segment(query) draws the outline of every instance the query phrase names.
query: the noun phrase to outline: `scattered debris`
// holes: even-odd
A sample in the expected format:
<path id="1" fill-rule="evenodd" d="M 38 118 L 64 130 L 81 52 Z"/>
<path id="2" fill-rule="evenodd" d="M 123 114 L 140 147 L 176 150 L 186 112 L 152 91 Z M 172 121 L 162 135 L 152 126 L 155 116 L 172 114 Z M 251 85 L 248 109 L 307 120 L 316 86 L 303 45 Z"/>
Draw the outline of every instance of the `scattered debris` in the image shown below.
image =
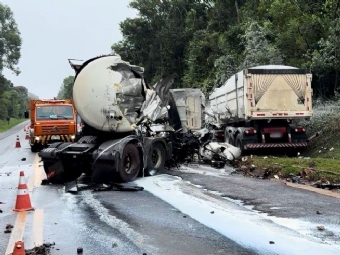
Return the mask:
<path id="1" fill-rule="evenodd" d="M 112 248 L 114 248 L 118 246 L 118 244 L 116 243 L 112 243 Z"/>
<path id="2" fill-rule="evenodd" d="M 291 179 L 293 183 L 303 184 L 307 184 L 306 183 L 302 177 L 294 175 L 295 174 L 290 174 L 289 178 Z"/>
<path id="3" fill-rule="evenodd" d="M 78 187 L 76 181 L 72 182 L 66 184 L 68 184 L 65 188 L 65 192 L 76 193 L 79 191 L 88 190 L 92 190 L 93 192 L 106 191 L 143 191 L 145 187 L 137 186 L 125 185 L 114 183 L 109 184 L 111 185 L 99 184 L 85 185 L 81 187 Z"/>
<path id="4" fill-rule="evenodd" d="M 316 213 L 316 214 L 320 215 L 321 213 L 321 212 L 317 210 Z"/>
<path id="5" fill-rule="evenodd" d="M 11 233 L 11 229 L 7 229 L 3 232 L 6 233 Z"/>
<path id="6" fill-rule="evenodd" d="M 14 228 L 14 226 L 10 224 L 7 224 L 6 227 L 6 229 L 10 229 Z"/>
<path id="7" fill-rule="evenodd" d="M 35 248 L 29 250 L 25 250 L 26 254 L 27 255 L 46 255 L 50 254 L 51 248 L 56 244 L 54 243 L 47 243 L 40 246 L 36 247 L 33 247 Z"/>
<path id="8" fill-rule="evenodd" d="M 317 226 L 317 229 L 320 231 L 324 231 L 325 229 L 325 227 L 323 226 Z"/>
<path id="9" fill-rule="evenodd" d="M 0 213 L 4 213 L 3 212 L 0 208 Z"/>
<path id="10" fill-rule="evenodd" d="M 214 211 L 209 212 L 212 214 L 214 214 Z"/>
<path id="11" fill-rule="evenodd" d="M 275 244 L 275 242 L 273 241 L 269 241 L 270 244 Z"/>
<path id="12" fill-rule="evenodd" d="M 334 184 L 327 182 L 329 183 L 323 183 L 317 182 L 312 185 L 318 188 L 331 190 L 334 189 L 340 189 L 340 184 Z"/>
<path id="13" fill-rule="evenodd" d="M 77 250 L 77 254 L 82 254 L 83 252 L 83 248 L 82 247 L 78 247 Z"/>
<path id="14" fill-rule="evenodd" d="M 26 158 L 22 158 L 21 161 L 26 161 Z"/>

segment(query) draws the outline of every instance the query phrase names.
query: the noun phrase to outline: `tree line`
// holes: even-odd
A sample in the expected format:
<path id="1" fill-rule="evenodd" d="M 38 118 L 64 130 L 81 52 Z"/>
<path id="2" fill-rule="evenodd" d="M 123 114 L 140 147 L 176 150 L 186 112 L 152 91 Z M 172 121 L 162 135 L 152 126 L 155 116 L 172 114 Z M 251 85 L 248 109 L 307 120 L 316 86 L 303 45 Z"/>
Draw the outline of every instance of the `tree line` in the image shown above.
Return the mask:
<path id="1" fill-rule="evenodd" d="M 175 74 L 176 78 L 175 87 L 188 87 L 201 88 L 205 93 L 209 93 L 216 87 L 220 86 L 233 74 L 248 67 L 267 64 L 281 64 L 311 69 L 313 73 L 313 81 L 314 95 L 326 98 L 331 97 L 340 90 L 339 76 L 340 62 L 340 0 L 188 0 L 132 0 L 128 6 L 138 11 L 137 17 L 126 19 L 119 24 L 124 39 L 113 44 L 111 48 L 125 60 L 144 67 L 147 80 L 152 83 L 169 74 Z"/>
<path id="2" fill-rule="evenodd" d="M 22 41 L 20 33 L 10 8 L 6 5 L 0 3 L 0 119 L 15 118 L 22 118 L 25 110 L 28 110 L 28 102 L 29 98 L 37 98 L 37 96 L 29 92 L 25 86 L 16 86 L 2 74 L 5 67 L 18 75 L 20 74 L 20 70 L 17 66 L 21 56 L 21 49 Z"/>

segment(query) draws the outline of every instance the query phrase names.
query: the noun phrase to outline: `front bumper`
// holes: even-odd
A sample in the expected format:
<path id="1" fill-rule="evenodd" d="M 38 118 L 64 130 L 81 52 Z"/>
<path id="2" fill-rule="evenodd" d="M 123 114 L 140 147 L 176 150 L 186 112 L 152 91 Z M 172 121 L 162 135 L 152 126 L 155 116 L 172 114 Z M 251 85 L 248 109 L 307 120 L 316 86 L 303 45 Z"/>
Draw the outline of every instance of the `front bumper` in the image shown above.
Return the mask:
<path id="1" fill-rule="evenodd" d="M 50 144 L 56 142 L 74 142 L 76 137 L 75 135 L 42 135 L 40 136 L 36 135 L 31 138 L 31 143 L 34 144 L 38 144 L 45 145 Z"/>

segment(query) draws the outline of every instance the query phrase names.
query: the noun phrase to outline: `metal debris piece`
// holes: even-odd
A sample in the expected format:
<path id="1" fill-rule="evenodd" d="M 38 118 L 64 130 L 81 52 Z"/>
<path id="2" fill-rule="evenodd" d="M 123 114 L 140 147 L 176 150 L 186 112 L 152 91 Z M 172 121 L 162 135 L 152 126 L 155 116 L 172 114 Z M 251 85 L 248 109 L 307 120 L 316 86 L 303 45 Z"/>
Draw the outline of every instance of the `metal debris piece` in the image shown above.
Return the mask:
<path id="1" fill-rule="evenodd" d="M 10 229 L 14 228 L 14 226 L 10 224 L 7 224 L 6 227 L 6 229 Z"/>
<path id="2" fill-rule="evenodd" d="M 325 229 L 325 227 L 323 226 L 317 226 L 317 229 L 320 231 L 324 231 Z"/>

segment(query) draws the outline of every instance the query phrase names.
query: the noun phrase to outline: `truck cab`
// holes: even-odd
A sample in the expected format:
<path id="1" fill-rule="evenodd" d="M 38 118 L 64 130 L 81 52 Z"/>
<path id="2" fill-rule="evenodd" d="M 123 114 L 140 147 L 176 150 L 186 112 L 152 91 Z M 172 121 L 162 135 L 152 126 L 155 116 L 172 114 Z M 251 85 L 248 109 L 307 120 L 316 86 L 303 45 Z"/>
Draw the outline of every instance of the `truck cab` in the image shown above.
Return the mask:
<path id="1" fill-rule="evenodd" d="M 51 143 L 56 142 L 74 142 L 77 131 L 76 121 L 76 114 L 72 100 L 58 100 L 55 99 L 51 100 L 30 100 L 29 105 L 29 116 L 24 116 L 31 119 L 31 123 L 29 133 L 29 142 L 32 152 L 36 152 L 40 149 L 46 147 Z"/>

